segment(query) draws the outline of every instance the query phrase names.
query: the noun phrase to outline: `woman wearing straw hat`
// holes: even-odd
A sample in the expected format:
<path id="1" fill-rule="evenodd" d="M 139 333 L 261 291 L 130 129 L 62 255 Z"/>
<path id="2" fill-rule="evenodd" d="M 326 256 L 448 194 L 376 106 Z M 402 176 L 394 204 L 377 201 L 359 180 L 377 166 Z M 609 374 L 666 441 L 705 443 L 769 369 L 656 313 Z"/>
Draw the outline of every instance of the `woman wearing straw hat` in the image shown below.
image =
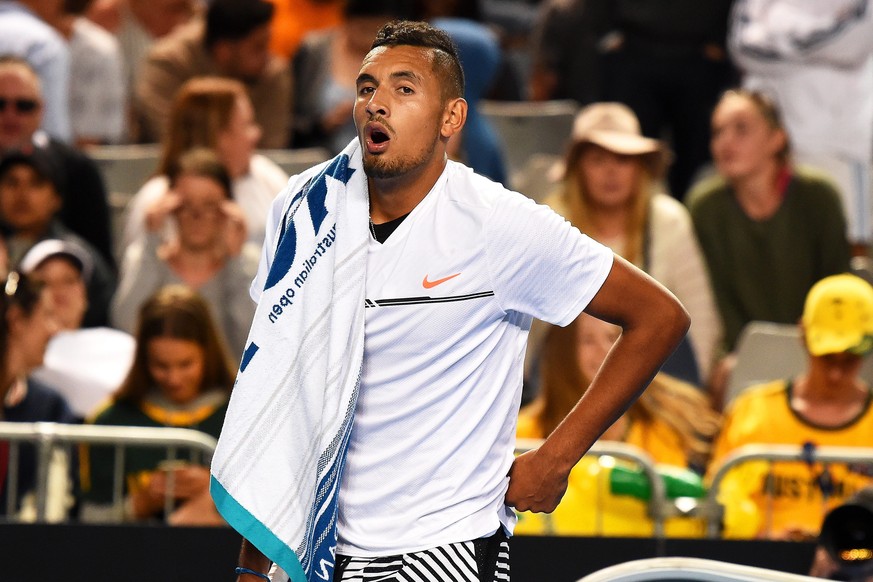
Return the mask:
<path id="1" fill-rule="evenodd" d="M 643 269 L 673 292 L 691 314 L 690 342 L 699 375 L 695 378 L 682 374 L 687 379 L 706 379 L 721 335 L 721 326 L 705 265 L 688 213 L 678 201 L 658 191 L 657 187 L 669 160 L 669 152 L 660 141 L 642 136 L 637 118 L 629 108 L 619 103 L 595 103 L 582 109 L 575 119 L 571 144 L 565 157 L 563 177 L 557 190 L 545 202 L 585 233 Z"/>

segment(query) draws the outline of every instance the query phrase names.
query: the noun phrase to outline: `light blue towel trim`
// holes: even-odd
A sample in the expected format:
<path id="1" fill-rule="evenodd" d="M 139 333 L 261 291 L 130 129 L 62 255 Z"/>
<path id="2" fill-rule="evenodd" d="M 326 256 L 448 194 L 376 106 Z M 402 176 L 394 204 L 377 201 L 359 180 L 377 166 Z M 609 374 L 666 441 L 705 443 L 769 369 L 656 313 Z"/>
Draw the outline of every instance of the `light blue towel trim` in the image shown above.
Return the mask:
<path id="1" fill-rule="evenodd" d="M 210 492 L 216 507 L 221 515 L 231 526 L 264 554 L 270 556 L 288 575 L 292 582 L 306 582 L 307 578 L 295 552 L 276 536 L 262 523 L 258 520 L 232 497 L 213 475 L 211 477 Z"/>

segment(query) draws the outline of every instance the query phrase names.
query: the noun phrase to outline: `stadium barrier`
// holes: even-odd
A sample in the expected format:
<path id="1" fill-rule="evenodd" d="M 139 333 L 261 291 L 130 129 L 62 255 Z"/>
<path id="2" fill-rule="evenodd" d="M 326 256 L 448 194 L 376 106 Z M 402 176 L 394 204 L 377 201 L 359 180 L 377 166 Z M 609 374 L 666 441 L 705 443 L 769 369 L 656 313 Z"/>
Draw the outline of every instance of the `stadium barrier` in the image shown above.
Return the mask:
<path id="1" fill-rule="evenodd" d="M 581 578 L 578 582 L 633 582 L 690 580 L 700 582 L 749 582 L 760 581 L 783 582 L 812 582 L 819 579 L 801 575 L 707 559 L 682 557 L 666 557 L 636 560 L 603 569 Z"/>
<path id="2" fill-rule="evenodd" d="M 708 517 L 707 537 L 714 539 L 721 537 L 724 511 L 724 507 L 719 501 L 723 482 L 732 469 L 749 462 L 767 462 L 771 468 L 773 463 L 782 462 L 799 462 L 812 465 L 817 464 L 827 465 L 836 463 L 841 464 L 866 465 L 873 471 L 873 448 L 863 447 L 847 447 L 827 446 L 815 447 L 799 445 L 745 445 L 729 455 L 713 474 L 705 503 L 706 509 L 704 513 Z M 764 523 L 769 523 L 769 519 L 764 515 Z"/>
<path id="3" fill-rule="evenodd" d="M 64 452 L 67 458 L 73 457 L 72 446 L 84 444 L 112 446 L 114 450 L 113 495 L 112 507 L 117 520 L 121 521 L 123 515 L 124 451 L 126 447 L 162 448 L 166 450 L 168 460 L 181 459 L 180 452 L 189 451 L 188 459 L 208 466 L 217 441 L 211 436 L 196 430 L 165 427 L 130 427 L 87 425 L 74 425 L 54 423 L 20 423 L 0 422 L 0 441 L 10 442 L 7 478 L 7 498 L 6 511 L 7 519 L 14 519 L 22 492 L 17 491 L 20 451 L 21 444 L 26 443 L 35 447 L 36 466 L 35 497 L 35 522 L 40 523 L 48 521 L 49 505 L 52 498 L 50 491 L 57 479 L 52 477 L 52 462 L 58 457 L 57 452 Z M 168 476 L 168 487 L 165 499 L 165 514 L 169 515 L 174 502 L 172 495 L 172 472 Z"/>

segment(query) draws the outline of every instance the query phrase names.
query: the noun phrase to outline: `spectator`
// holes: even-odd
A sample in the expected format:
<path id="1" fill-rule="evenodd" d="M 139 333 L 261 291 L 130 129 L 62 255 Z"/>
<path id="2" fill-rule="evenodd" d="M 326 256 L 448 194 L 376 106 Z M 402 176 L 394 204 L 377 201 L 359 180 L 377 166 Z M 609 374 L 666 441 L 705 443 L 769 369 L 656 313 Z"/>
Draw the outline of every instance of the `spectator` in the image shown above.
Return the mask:
<path id="1" fill-rule="evenodd" d="M 873 157 L 873 0 L 841 0 L 821 3 L 790 0 L 740 0 L 735 3 L 729 38 L 731 54 L 744 73 L 743 86 L 767 94 L 777 102 L 785 115 L 785 123 L 797 161 L 824 169 L 839 187 L 848 223 L 847 237 L 855 247 L 855 254 L 864 255 L 873 240 L 873 184 L 871 180 L 871 161 Z"/>
<path id="2" fill-rule="evenodd" d="M 243 85 L 237 81 L 216 77 L 192 78 L 181 89 L 170 115 L 169 126 L 156 176 L 149 180 L 129 203 L 122 248 L 126 248 L 144 236 L 144 225 L 146 209 L 169 191 L 169 175 L 175 171 L 181 154 L 194 147 L 205 147 L 215 150 L 231 177 L 233 198 L 245 212 L 250 241 L 260 247 L 264 240 L 267 214 L 273 199 L 285 186 L 289 176 L 267 157 L 253 152 L 260 135 L 260 127 L 254 122 L 252 106 Z"/>
<path id="3" fill-rule="evenodd" d="M 770 100 L 759 94 L 743 91 L 730 91 L 721 98 L 712 116 L 712 152 L 718 174 L 701 182 L 690 192 L 687 200 L 697 234 L 707 262 L 724 328 L 724 350 L 732 352 L 743 326 L 754 320 L 793 324 L 800 317 L 806 292 L 820 278 L 848 270 L 850 253 L 840 199 L 830 182 L 822 177 L 790 164 L 788 139 L 777 108 Z M 721 362 L 712 381 L 713 395 L 719 405 L 734 356 L 730 356 Z"/>
<path id="4" fill-rule="evenodd" d="M 295 54 L 293 65 L 295 94 L 293 144 L 297 147 L 324 147 L 334 155 L 340 152 L 357 135 L 352 116 L 352 111 L 357 92 L 355 84 L 361 62 L 368 52 L 378 30 L 383 24 L 400 16 L 401 2 L 394 0 L 349 0 L 343 4 L 343 21 L 337 26 L 308 34 Z"/>
<path id="5" fill-rule="evenodd" d="M 42 366 L 33 371 L 31 378 L 53 387 L 66 399 L 75 415 L 81 419 L 91 414 L 121 383 L 131 364 L 135 347 L 133 338 L 127 333 L 107 327 L 81 328 L 88 305 L 87 287 L 93 276 L 94 264 L 87 251 L 71 241 L 48 239 L 35 244 L 21 260 L 20 270 L 42 285 L 53 300 L 59 331 L 50 340 Z"/>
<path id="6" fill-rule="evenodd" d="M 213 0 L 207 10 L 205 20 L 199 19 L 181 28 L 155 45 L 143 65 L 135 83 L 135 108 L 142 123 L 140 141 L 156 141 L 165 135 L 174 97 L 184 82 L 195 76 L 216 75 L 237 79 L 246 85 L 255 110 L 255 116 L 264 131 L 258 146 L 266 148 L 283 148 L 289 145 L 291 125 L 291 75 L 287 63 L 268 54 L 269 24 L 274 7 L 264 0 Z"/>
<path id="7" fill-rule="evenodd" d="M 51 388 L 27 376 L 30 371 L 42 363 L 47 343 L 57 329 L 51 297 L 24 275 L 12 270 L 5 278 L 5 284 L 0 296 L 0 352 L 3 356 L 2 378 L 0 382 L 0 420 L 8 422 L 54 422 L 69 423 L 75 421 L 66 401 Z M 21 445 L 18 460 L 18 478 L 15 488 L 19 497 L 13 503 L 19 519 L 31 521 L 35 514 L 34 495 L 37 473 L 37 455 L 34 445 Z M 60 479 L 53 479 L 60 487 L 49 485 L 47 495 L 46 518 L 51 522 L 64 520 L 73 501 L 70 489 L 71 480 L 66 478 L 72 459 L 61 451 L 54 451 L 49 466 L 50 475 L 60 474 Z M 0 440 L 0 515 L 6 515 L 9 494 L 12 489 L 7 481 L 9 458 L 9 442 Z"/>
<path id="8" fill-rule="evenodd" d="M 698 472 L 702 472 L 708 460 L 712 440 L 719 428 L 719 416 L 710 408 L 706 398 L 697 388 L 662 373 L 657 374 L 647 389 L 622 417 L 602 435 L 599 441 L 617 441 L 637 446 L 650 456 L 667 484 L 668 497 L 687 496 L 702 497 L 704 490 Z M 620 328 L 584 314 L 565 328 L 549 326 L 541 357 L 541 392 L 533 402 L 521 410 L 517 430 L 518 438 L 546 438 L 585 392 L 621 332 Z M 584 460 L 571 472 L 568 491 L 555 512 L 549 517 L 527 513 L 520 515 L 517 533 L 555 533 L 578 535 L 651 535 L 652 529 L 644 503 L 646 496 L 632 493 L 633 488 L 616 485 L 619 477 L 625 485 L 644 477 L 621 462 L 610 472 L 593 459 L 587 465 Z M 667 521 L 667 534 L 672 536 L 695 537 L 702 534 L 702 524 L 693 520 L 672 519 Z"/>
<path id="9" fill-rule="evenodd" d="M 658 463 L 703 470 L 708 459 L 711 442 L 719 427 L 719 416 L 710 408 L 705 396 L 695 387 L 660 372 L 641 396 L 631 407 L 600 439 L 626 442 L 643 449 Z M 546 438 L 585 392 L 620 333 L 620 328 L 584 314 L 577 321 L 564 328 L 549 326 L 541 353 L 541 390 L 537 398 L 520 412 L 517 434 L 519 438 Z"/>
<path id="10" fill-rule="evenodd" d="M 414 19 L 425 21 L 446 32 L 456 45 L 463 70 L 465 85 L 464 97 L 468 104 L 467 118 L 463 130 L 449 141 L 447 154 L 451 157 L 462 161 L 476 172 L 500 183 L 507 184 L 509 177 L 499 136 L 488 119 L 480 113 L 479 102 L 487 96 L 493 84 L 503 72 L 501 68 L 506 65 L 496 30 L 482 23 L 482 9 L 478 0 L 459 2 L 455 0 L 414 0 Z"/>
<path id="11" fill-rule="evenodd" d="M 681 198 L 702 166 L 708 162 L 709 116 L 721 92 L 730 86 L 734 75 L 725 48 L 727 24 L 731 0 L 593 0 L 603 3 L 608 15 L 608 32 L 599 39 L 603 88 L 602 100 L 623 102 L 639 116 L 644 136 L 656 138 L 668 133 L 677 160 L 670 169 L 669 182 L 671 195 Z"/>
<path id="12" fill-rule="evenodd" d="M 535 101 L 559 99 L 573 99 L 582 106 L 602 100 L 600 60 L 598 45 L 608 26 L 608 11 L 602 2 L 587 0 L 548 0 L 541 2 L 531 43 L 531 65 L 529 83 L 529 98 Z"/>
<path id="13" fill-rule="evenodd" d="M 36 127 L 41 127 L 53 138 L 70 143 L 72 135 L 69 114 L 70 60 L 69 50 L 64 40 L 47 22 L 57 18 L 59 4 L 40 0 L 4 0 L 0 5 L 0 55 L 16 55 L 32 67 L 33 75 L 38 79 L 45 97 L 44 110 Z"/>
<path id="14" fill-rule="evenodd" d="M 414 20 L 426 21 L 448 32 L 459 49 L 467 85 L 474 82 L 475 86 L 471 91 L 468 85 L 465 98 L 475 95 L 477 99 L 487 99 L 503 101 L 518 101 L 524 99 L 524 82 L 529 59 L 529 37 L 536 11 L 535 6 L 525 6 L 516 2 L 481 0 L 411 0 Z"/>
<path id="15" fill-rule="evenodd" d="M 723 428 L 715 446 L 711 470 L 715 472 L 728 456 L 744 445 L 763 444 L 804 445 L 811 453 L 818 446 L 869 447 L 873 436 L 873 392 L 859 376 L 863 356 L 873 347 L 873 287 L 854 275 L 842 274 L 825 278 L 814 285 L 807 295 L 801 322 L 808 359 L 806 371 L 795 378 L 780 380 L 747 389 L 735 399 L 726 414 Z M 730 470 L 720 485 L 720 502 L 726 505 L 726 517 L 749 499 L 757 506 L 759 518 L 757 535 L 785 539 L 809 539 L 819 531 L 825 513 L 871 482 L 869 472 L 838 463 L 823 464 L 812 462 L 812 454 L 807 461 L 769 463 L 765 461 L 749 462 Z"/>
<path id="16" fill-rule="evenodd" d="M 852 582 L 873 582 L 873 486 L 869 486 L 857 492 L 843 504 L 830 511 L 825 517 L 818 539 L 815 556 L 808 576 L 835 580 L 846 580 Z"/>
<path id="17" fill-rule="evenodd" d="M 115 274 L 92 246 L 65 227 L 58 218 L 62 202 L 59 192 L 58 173 L 46 151 L 37 149 L 30 154 L 12 153 L 0 158 L 0 229 L 4 237 L 11 264 L 17 264 L 34 245 L 45 239 L 59 239 L 73 243 L 85 250 L 94 268 L 88 286 L 88 307 L 82 324 L 87 327 L 102 326 L 108 324 L 108 309 L 115 287 Z"/>
<path id="18" fill-rule="evenodd" d="M 480 111 L 479 102 L 484 99 L 496 76 L 502 60 L 502 51 L 495 34 L 484 25 L 468 18 L 453 16 L 441 16 L 430 21 L 434 26 L 447 32 L 457 46 L 466 82 L 464 96 L 468 104 L 466 124 L 460 134 L 449 143 L 449 154 L 463 159 L 475 172 L 507 185 L 509 177 L 503 154 L 503 145 L 488 119 Z"/>
<path id="19" fill-rule="evenodd" d="M 689 337 L 694 361 L 680 366 L 679 359 L 673 359 L 668 370 L 698 385 L 709 374 L 721 336 L 721 324 L 705 262 L 687 210 L 673 198 L 658 191 L 658 180 L 663 176 L 668 153 L 663 143 L 642 136 L 637 119 L 629 108 L 617 103 L 591 104 L 579 112 L 574 123 L 570 147 L 566 156 L 564 175 L 558 190 L 545 201 L 582 231 L 641 268 L 672 291 L 688 310 L 692 321 Z"/>
<path id="20" fill-rule="evenodd" d="M 95 247 L 110 266 L 114 266 L 111 240 L 108 199 L 103 180 L 95 163 L 84 154 L 39 130 L 43 112 L 43 97 L 39 78 L 27 62 L 18 57 L 0 57 L 0 98 L 7 104 L 0 112 L 0 155 L 16 150 L 25 152 L 42 151 L 50 158 L 58 169 L 58 191 L 63 201 L 59 218 L 64 225 Z"/>
<path id="21" fill-rule="evenodd" d="M 74 143 L 79 147 L 120 142 L 126 133 L 126 88 L 122 67 L 122 59 L 118 42 L 111 34 L 82 16 L 92 0 L 65 0 L 60 13 L 51 23 L 68 42 L 71 60 L 70 101 L 70 118 Z"/>
<path id="22" fill-rule="evenodd" d="M 133 364 L 124 382 L 115 393 L 111 404 L 91 419 L 92 424 L 151 427 L 171 426 L 199 430 L 218 438 L 234 379 L 234 368 L 227 356 L 207 303 L 193 291 L 182 286 L 170 286 L 159 290 L 145 302 L 139 312 L 136 336 L 137 348 Z M 84 497 L 82 518 L 89 521 L 102 521 L 122 510 L 125 519 L 140 521 L 163 516 L 168 477 L 172 471 L 174 507 L 172 514 L 164 517 L 173 525 L 217 525 L 223 523 L 209 498 L 209 469 L 194 463 L 166 463 L 162 449 L 126 447 L 124 462 L 126 499 L 122 508 L 111 506 L 113 486 L 113 454 L 111 449 L 95 446 L 86 451 L 82 482 Z"/>
<path id="23" fill-rule="evenodd" d="M 148 52 L 154 43 L 174 31 L 177 27 L 190 21 L 203 3 L 199 0 L 95 0 L 89 8 L 87 14 L 88 18 L 116 36 L 120 46 L 123 58 L 125 86 L 131 89 L 134 85 L 134 80 L 139 77 L 139 69 Z"/>
<path id="24" fill-rule="evenodd" d="M 113 321 L 119 329 L 134 330 L 136 312 L 145 299 L 162 286 L 173 283 L 180 283 L 198 291 L 210 305 L 227 346 L 236 361 L 240 360 L 255 308 L 246 291 L 257 270 L 260 249 L 246 242 L 245 219 L 239 206 L 230 199 L 230 178 L 213 152 L 203 149 L 195 149 L 181 156 L 176 169 L 169 175 L 170 191 L 151 205 L 146 214 L 147 237 L 128 248 L 123 261 L 121 281 L 113 305 Z M 166 242 L 161 243 L 160 230 L 170 217 L 176 223 L 176 233 Z"/>

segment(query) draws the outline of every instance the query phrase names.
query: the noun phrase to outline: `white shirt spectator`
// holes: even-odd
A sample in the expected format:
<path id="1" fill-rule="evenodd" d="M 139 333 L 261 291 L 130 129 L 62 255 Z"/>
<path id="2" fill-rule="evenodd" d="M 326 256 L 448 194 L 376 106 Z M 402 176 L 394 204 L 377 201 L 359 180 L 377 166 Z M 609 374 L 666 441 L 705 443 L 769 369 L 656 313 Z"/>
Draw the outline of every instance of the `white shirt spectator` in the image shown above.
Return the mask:
<path id="1" fill-rule="evenodd" d="M 818 167 L 830 174 L 839 187 L 849 228 L 849 240 L 858 243 L 873 244 L 873 194 L 871 190 L 873 147 L 873 0 L 830 0 L 826 2 L 808 2 L 804 0 L 740 0 L 734 5 L 728 46 L 736 63 L 745 72 L 744 87 L 768 94 L 781 107 L 796 162 Z"/>
<path id="2" fill-rule="evenodd" d="M 85 18 L 80 17 L 75 20 L 69 44 L 71 63 L 70 111 L 73 135 L 78 139 L 93 139 L 105 143 L 119 143 L 125 135 L 126 107 L 126 90 L 120 46 L 114 36 Z"/>

